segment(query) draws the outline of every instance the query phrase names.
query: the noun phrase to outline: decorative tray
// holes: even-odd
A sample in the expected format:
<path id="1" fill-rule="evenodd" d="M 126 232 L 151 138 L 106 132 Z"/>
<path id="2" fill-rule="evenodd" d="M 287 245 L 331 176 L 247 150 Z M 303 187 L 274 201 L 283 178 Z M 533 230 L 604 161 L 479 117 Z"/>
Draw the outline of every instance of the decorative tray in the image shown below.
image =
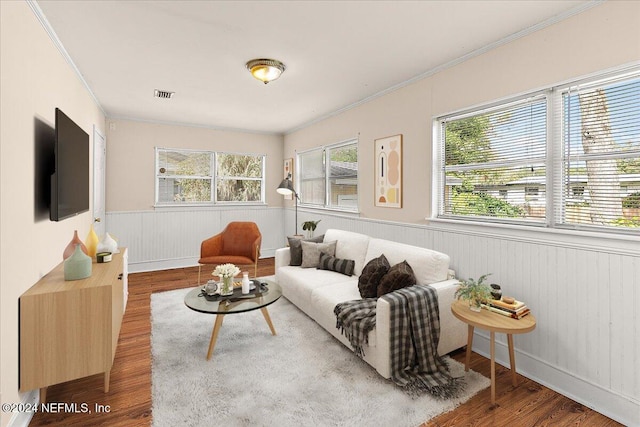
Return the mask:
<path id="1" fill-rule="evenodd" d="M 233 301 L 238 301 L 244 299 L 250 299 L 258 297 L 265 295 L 268 291 L 268 287 L 267 283 L 252 279 L 251 282 L 250 292 L 247 294 L 242 294 L 242 287 L 235 287 L 232 295 L 223 296 L 217 293 L 211 294 L 206 293 L 204 287 L 201 290 L 200 296 L 204 297 L 208 301 L 224 301 L 228 300 Z"/>

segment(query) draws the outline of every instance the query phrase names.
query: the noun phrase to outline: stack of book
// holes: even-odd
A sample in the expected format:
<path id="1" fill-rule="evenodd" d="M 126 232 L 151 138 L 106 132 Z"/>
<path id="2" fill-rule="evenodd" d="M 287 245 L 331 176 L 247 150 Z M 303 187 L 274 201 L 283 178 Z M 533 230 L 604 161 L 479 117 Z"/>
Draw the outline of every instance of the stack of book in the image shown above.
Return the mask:
<path id="1" fill-rule="evenodd" d="M 513 303 L 507 303 L 501 300 L 491 300 L 489 304 L 485 304 L 484 307 L 490 311 L 509 317 L 516 319 L 519 319 L 529 314 L 530 310 L 523 302 L 515 300 Z"/>

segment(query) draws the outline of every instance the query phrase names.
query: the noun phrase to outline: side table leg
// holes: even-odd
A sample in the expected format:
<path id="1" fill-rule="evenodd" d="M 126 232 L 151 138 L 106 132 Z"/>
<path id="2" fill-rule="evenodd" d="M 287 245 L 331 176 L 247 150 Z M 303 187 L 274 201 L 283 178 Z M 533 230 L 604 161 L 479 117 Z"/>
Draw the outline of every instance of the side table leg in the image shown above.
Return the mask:
<path id="1" fill-rule="evenodd" d="M 107 393 L 109 392 L 110 380 L 110 370 L 104 373 L 104 392 Z"/>
<path id="2" fill-rule="evenodd" d="M 220 314 L 216 314 L 216 319 L 212 333 L 207 355 L 206 359 L 210 361 L 215 345 L 221 326 L 223 322 L 224 315 Z"/>
<path id="3" fill-rule="evenodd" d="M 517 386 L 517 377 L 515 359 L 513 336 L 512 334 L 507 334 L 508 341 L 508 345 L 510 361 L 510 367 L 512 375 L 512 384 L 514 387 Z"/>
<path id="4" fill-rule="evenodd" d="M 266 307 L 264 307 L 260 309 L 271 331 L 272 335 L 276 336 L 276 332 L 271 320 L 268 312 Z"/>
<path id="5" fill-rule="evenodd" d="M 466 351 L 465 364 L 465 371 L 469 370 L 470 361 L 471 357 L 471 350 L 473 341 L 474 327 L 475 326 L 469 325 L 468 326 L 468 338 Z"/>
<path id="6" fill-rule="evenodd" d="M 492 405 L 495 405 L 495 391 L 496 387 L 495 382 L 495 332 L 491 330 L 490 335 L 490 344 L 491 366 L 491 401 Z"/>

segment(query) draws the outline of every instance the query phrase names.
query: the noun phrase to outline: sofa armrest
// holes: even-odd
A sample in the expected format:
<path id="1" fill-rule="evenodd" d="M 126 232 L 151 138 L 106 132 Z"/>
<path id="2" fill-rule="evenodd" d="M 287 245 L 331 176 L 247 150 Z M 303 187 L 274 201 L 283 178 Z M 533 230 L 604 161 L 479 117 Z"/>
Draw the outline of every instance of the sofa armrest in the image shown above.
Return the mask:
<path id="1" fill-rule="evenodd" d="M 289 265 L 291 257 L 290 256 L 290 248 L 288 247 L 280 248 L 275 250 L 275 272 L 277 273 L 278 268 Z"/>

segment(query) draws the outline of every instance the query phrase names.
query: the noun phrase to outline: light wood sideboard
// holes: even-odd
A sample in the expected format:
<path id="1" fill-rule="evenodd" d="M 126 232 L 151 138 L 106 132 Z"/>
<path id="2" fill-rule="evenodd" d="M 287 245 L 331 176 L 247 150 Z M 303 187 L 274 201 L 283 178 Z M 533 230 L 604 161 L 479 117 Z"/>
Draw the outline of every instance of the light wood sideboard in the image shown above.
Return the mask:
<path id="1" fill-rule="evenodd" d="M 57 266 L 23 294 L 19 298 L 20 338 L 20 367 L 19 374 L 20 392 L 38 388 L 43 402 L 47 386 L 100 373 L 104 373 L 104 390 L 108 393 L 110 373 L 115 354 L 127 296 L 127 248 L 120 248 L 120 253 L 114 254 L 111 263 L 93 263 L 91 276 L 83 280 L 65 281 L 63 262 Z"/>

